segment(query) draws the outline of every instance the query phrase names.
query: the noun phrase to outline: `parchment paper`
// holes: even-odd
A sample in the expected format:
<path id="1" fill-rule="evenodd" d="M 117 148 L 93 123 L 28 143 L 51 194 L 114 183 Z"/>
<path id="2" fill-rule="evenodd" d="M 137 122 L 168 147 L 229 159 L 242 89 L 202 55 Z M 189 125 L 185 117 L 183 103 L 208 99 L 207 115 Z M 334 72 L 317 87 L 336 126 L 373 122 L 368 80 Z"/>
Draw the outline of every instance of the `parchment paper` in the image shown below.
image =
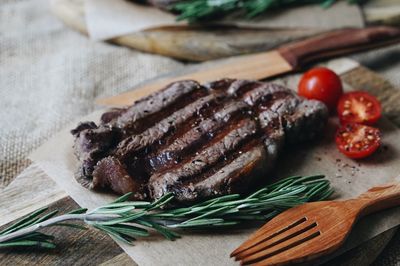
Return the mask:
<path id="1" fill-rule="evenodd" d="M 85 0 L 85 15 L 89 36 L 95 40 L 105 40 L 132 32 L 166 26 L 172 26 L 187 25 L 183 22 L 179 23 L 175 22 L 175 16 L 151 6 L 137 4 L 131 1 L 121 0 Z M 290 27 L 299 28 L 304 27 L 330 29 L 345 27 L 363 27 L 363 21 L 361 11 L 357 5 L 349 5 L 344 1 L 340 1 L 328 9 L 324 9 L 317 5 L 311 5 L 293 8 L 282 11 L 277 11 L 269 12 L 264 15 L 252 20 L 245 20 L 232 17 L 228 17 L 221 21 L 217 24 L 232 25 L 243 27 L 253 27 L 257 28 L 276 27 Z"/>
<path id="2" fill-rule="evenodd" d="M 391 182 L 396 179 L 400 172 L 400 151 L 400 131 L 386 119 L 382 119 L 378 125 L 383 131 L 383 148 L 370 158 L 359 162 L 346 158 L 337 151 L 333 139 L 334 130 L 336 121 L 331 119 L 322 139 L 311 144 L 288 148 L 277 164 L 275 173 L 269 177 L 285 177 L 294 174 L 298 175 L 325 174 L 336 190 L 335 199 L 343 199 L 354 197 L 376 185 Z M 209 233 L 197 233 L 183 232 L 183 238 L 170 242 L 157 235 L 147 238 L 138 240 L 134 246 L 119 244 L 139 265 L 196 265 L 232 265 L 233 261 L 229 257 L 230 252 L 246 239 L 256 228 L 250 228 Z M 68 126 L 32 154 L 30 158 L 39 165 L 42 169 L 82 207 L 93 208 L 112 200 L 115 196 L 108 194 L 95 193 L 84 188 L 75 181 L 74 176 L 77 164 L 72 148 L 73 140 L 69 130 L 74 127 L 77 122 Z M 339 253 L 349 249 L 387 230 L 400 224 L 400 208 L 396 208 L 363 218 L 357 225 L 343 248 Z M 276 81 L 285 84 L 293 89 L 297 86 L 298 75 Z M 103 109 L 79 120 L 83 121 L 90 120 L 97 121 Z M 347 69 L 340 62 L 329 66 L 337 71 Z"/>

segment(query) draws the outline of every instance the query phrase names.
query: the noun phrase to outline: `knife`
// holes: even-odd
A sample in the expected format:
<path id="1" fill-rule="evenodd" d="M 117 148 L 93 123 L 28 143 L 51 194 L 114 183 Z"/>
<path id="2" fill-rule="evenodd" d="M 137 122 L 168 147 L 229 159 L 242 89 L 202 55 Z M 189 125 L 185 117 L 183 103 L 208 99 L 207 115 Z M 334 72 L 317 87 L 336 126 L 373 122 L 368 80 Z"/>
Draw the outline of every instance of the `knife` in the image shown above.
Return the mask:
<path id="1" fill-rule="evenodd" d="M 310 63 L 320 60 L 385 46 L 396 43 L 400 43 L 400 28 L 381 26 L 376 26 L 362 29 L 345 29 L 337 30 L 306 39 L 283 45 L 274 50 L 252 54 L 232 57 L 228 60 L 205 69 L 196 70 L 176 76 L 170 76 L 141 84 L 134 89 L 112 97 L 99 99 L 96 102 L 101 105 L 124 106 L 132 104 L 134 101 L 146 96 L 162 88 L 168 84 L 179 80 L 192 79 L 202 83 L 218 79 L 225 78 L 260 80 L 281 74 L 296 71 Z"/>

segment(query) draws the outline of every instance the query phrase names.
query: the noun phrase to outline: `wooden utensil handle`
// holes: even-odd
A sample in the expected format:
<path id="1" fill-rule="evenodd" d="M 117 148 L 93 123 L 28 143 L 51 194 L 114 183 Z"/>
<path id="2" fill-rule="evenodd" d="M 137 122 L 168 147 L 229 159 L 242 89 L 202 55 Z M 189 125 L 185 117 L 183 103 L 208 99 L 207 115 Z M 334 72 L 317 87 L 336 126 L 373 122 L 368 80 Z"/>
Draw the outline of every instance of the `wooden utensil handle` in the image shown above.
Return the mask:
<path id="1" fill-rule="evenodd" d="M 391 207 L 400 206 L 400 183 L 390 183 L 392 184 L 387 184 L 371 188 L 366 192 L 360 195 L 355 201 L 359 203 L 362 210 L 361 215 L 366 215 L 377 211 L 386 209 Z"/>
<path id="2" fill-rule="evenodd" d="M 291 43 L 281 46 L 278 50 L 283 57 L 291 64 L 294 69 L 297 69 L 313 61 L 324 59 L 335 56 L 339 56 L 347 54 L 383 46 L 400 42 L 400 28 L 380 26 L 361 29 L 346 29 L 338 30 L 297 42 Z"/>

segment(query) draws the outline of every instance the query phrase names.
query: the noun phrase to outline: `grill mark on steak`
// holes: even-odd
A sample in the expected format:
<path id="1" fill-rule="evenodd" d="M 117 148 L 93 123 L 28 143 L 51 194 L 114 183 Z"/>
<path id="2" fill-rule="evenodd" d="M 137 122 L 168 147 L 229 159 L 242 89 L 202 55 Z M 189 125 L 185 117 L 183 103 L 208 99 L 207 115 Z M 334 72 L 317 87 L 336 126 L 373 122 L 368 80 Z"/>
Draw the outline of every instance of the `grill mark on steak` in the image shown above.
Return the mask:
<path id="1" fill-rule="evenodd" d="M 249 119 L 245 119 L 240 121 L 237 125 L 231 125 L 231 127 L 214 138 L 213 141 L 201 149 L 198 154 L 193 157 L 186 159 L 179 167 L 171 169 L 164 173 L 158 173 L 150 177 L 149 184 L 149 188 L 150 192 L 154 198 L 158 198 L 168 191 L 169 187 L 173 186 L 193 177 L 201 174 L 216 163 L 221 158 L 225 159 L 225 157 L 235 150 L 246 140 L 251 138 L 257 131 L 257 126 L 255 122 Z"/>
<path id="2" fill-rule="evenodd" d="M 230 95 L 234 97 L 240 97 L 244 94 L 249 91 L 251 91 L 257 88 L 263 90 L 267 89 L 269 85 L 268 83 L 264 83 L 247 80 L 236 80 L 228 87 L 226 91 L 228 95 Z"/>
<path id="3" fill-rule="evenodd" d="M 212 102 L 216 100 L 216 96 L 212 94 L 201 98 L 179 110 L 175 112 L 169 116 L 160 121 L 155 125 L 149 128 L 140 134 L 131 136 L 121 141 L 118 146 L 116 152 L 117 156 L 124 158 L 129 157 L 133 155 L 137 152 L 146 148 L 150 148 L 150 145 L 158 141 L 167 134 L 171 134 L 181 124 L 185 122 L 190 119 L 193 115 L 198 113 L 202 109 L 207 107 Z M 148 153 L 149 151 L 145 152 Z"/>
<path id="4" fill-rule="evenodd" d="M 237 80 L 226 78 L 228 79 L 222 79 L 206 83 L 204 86 L 206 88 L 210 91 L 219 91 L 226 92 L 229 87 L 232 83 L 236 81 Z"/>
<path id="5" fill-rule="evenodd" d="M 266 166 L 269 168 L 273 165 L 268 160 L 266 153 L 262 145 L 254 145 L 239 154 L 221 168 L 210 173 L 206 178 L 185 182 L 182 186 L 172 187 L 171 192 L 173 192 L 178 202 L 189 202 L 198 201 L 198 199 L 206 199 L 212 197 L 235 193 L 244 193 L 248 187 L 252 185 L 257 179 L 261 178 Z M 244 176 L 247 178 L 240 178 Z"/>
<path id="6" fill-rule="evenodd" d="M 208 90 L 213 91 L 223 91 L 229 95 L 231 97 L 240 97 L 247 92 L 255 89 L 260 87 L 261 90 L 263 90 L 270 86 L 269 84 L 255 81 L 247 80 L 221 79 L 223 80 L 219 80 L 211 82 L 210 82 L 204 85 Z"/>
<path id="7" fill-rule="evenodd" d="M 214 115 L 216 109 L 220 108 L 220 106 L 224 106 L 224 104 L 228 99 L 221 98 L 222 93 L 214 93 L 215 99 L 205 104 L 204 108 L 199 109 L 197 112 L 192 114 L 189 119 L 182 123 L 176 126 L 172 134 L 166 134 L 165 136 L 152 146 L 151 152 L 147 158 L 151 158 L 157 154 L 162 150 L 173 144 L 174 142 L 178 141 L 186 135 L 188 134 L 188 132 L 198 127 L 204 121 L 208 119 Z"/>
<path id="8" fill-rule="evenodd" d="M 183 108 L 187 105 L 206 95 L 207 93 L 206 89 L 196 82 L 194 81 L 186 81 L 184 82 L 176 82 L 171 84 L 161 91 L 150 97 L 138 101 L 119 116 L 115 120 L 110 122 L 116 127 L 122 128 L 126 135 L 141 133 L 178 110 Z"/>
<path id="9" fill-rule="evenodd" d="M 199 175 L 193 176 L 189 179 L 184 180 L 180 183 L 184 185 L 190 183 L 194 184 L 206 179 L 210 176 L 219 172 L 225 167 L 242 154 L 247 152 L 252 149 L 256 146 L 262 147 L 262 139 L 261 132 L 256 132 L 254 135 L 246 139 L 243 139 L 234 149 L 220 157 L 213 166 L 206 169 Z"/>
<path id="10" fill-rule="evenodd" d="M 239 102 L 229 101 L 209 117 L 201 121 L 198 125 L 191 127 L 177 138 L 176 138 L 166 146 L 154 153 L 149 159 L 149 160 L 154 172 L 158 171 L 162 171 L 173 166 L 173 164 L 177 164 L 181 162 L 183 158 L 192 156 L 205 142 L 209 141 L 224 127 L 229 127 L 228 122 L 231 124 L 237 122 L 241 119 L 243 119 L 243 113 L 248 111 L 248 107 L 245 103 Z"/>
<path id="11" fill-rule="evenodd" d="M 225 79 L 212 82 L 202 86 L 193 81 L 185 81 L 170 85 L 162 91 L 137 102 L 132 107 L 112 110 L 102 116 L 102 123 L 98 126 L 92 122 L 82 124 L 72 131 L 75 138 L 74 150 L 81 163 L 81 178 L 94 189 L 99 190 L 110 189 L 120 195 L 130 191 L 135 192 L 134 199 L 150 198 L 155 199 L 169 192 L 174 193 L 178 202 L 186 203 L 219 195 L 244 192 L 258 179 L 268 173 L 285 143 L 295 143 L 315 137 L 322 129 L 327 119 L 328 112 L 325 106 L 319 102 L 302 99 L 293 92 L 279 85 L 259 82 Z M 159 96 L 171 95 L 168 101 Z M 155 106 L 148 108 L 150 103 Z M 156 104 L 154 98 L 158 97 Z"/>
<path id="12" fill-rule="evenodd" d="M 269 101 L 279 99 L 285 96 L 289 95 L 293 97 L 296 97 L 294 93 L 291 91 L 287 89 L 282 86 L 275 84 L 266 83 L 258 86 L 251 90 L 246 91 L 246 93 L 242 93 L 242 97 L 241 97 L 245 102 L 251 106 L 257 106 L 258 104 L 262 104 Z M 268 108 L 268 106 L 264 106 L 264 108 Z"/>
<path id="13" fill-rule="evenodd" d="M 202 110 L 209 108 L 211 104 L 217 101 L 218 96 L 214 94 L 210 94 L 195 101 L 165 118 L 155 125 L 138 135 L 133 135 L 121 141 L 115 151 L 116 157 L 126 164 L 128 172 L 136 178 L 143 180 L 147 180 L 152 172 L 152 168 L 149 161 L 146 156 L 159 148 L 165 142 L 165 138 L 171 135 L 174 135 L 177 129 L 185 123 L 191 123 L 193 116 L 201 115 Z"/>

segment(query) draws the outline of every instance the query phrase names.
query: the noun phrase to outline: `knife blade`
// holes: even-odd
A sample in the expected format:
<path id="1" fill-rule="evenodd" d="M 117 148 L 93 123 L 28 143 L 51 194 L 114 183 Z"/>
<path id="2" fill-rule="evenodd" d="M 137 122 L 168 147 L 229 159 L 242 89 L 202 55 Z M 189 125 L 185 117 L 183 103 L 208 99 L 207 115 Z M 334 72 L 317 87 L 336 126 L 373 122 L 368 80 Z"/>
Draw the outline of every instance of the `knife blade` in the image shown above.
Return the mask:
<path id="1" fill-rule="evenodd" d="M 381 47 L 400 42 L 400 28 L 381 26 L 376 26 L 362 29 L 345 29 L 333 31 L 303 40 L 283 45 L 275 50 L 246 55 L 232 57 L 228 60 L 205 69 L 196 70 L 180 75 L 161 78 L 140 85 L 131 90 L 118 95 L 97 100 L 96 104 L 115 106 L 124 106 L 132 104 L 135 101 L 159 90 L 170 83 L 180 80 L 188 79 L 192 79 L 202 83 L 218 79 L 225 78 L 259 80 L 298 70 L 310 63 L 320 60 Z"/>

